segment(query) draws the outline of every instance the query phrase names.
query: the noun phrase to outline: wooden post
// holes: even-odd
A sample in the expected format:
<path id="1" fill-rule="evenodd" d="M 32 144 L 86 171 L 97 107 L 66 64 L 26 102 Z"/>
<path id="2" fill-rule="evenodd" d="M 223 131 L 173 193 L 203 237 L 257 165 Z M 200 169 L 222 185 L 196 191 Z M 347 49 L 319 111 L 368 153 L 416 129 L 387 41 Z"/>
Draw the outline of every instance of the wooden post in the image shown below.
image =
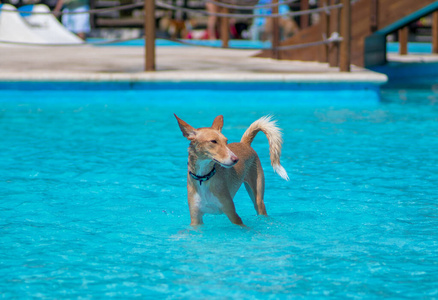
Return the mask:
<path id="1" fill-rule="evenodd" d="M 156 71 L 155 61 L 156 57 L 155 56 L 155 0 L 145 0 L 144 8 L 145 20 L 144 24 L 145 38 L 145 71 Z"/>
<path id="2" fill-rule="evenodd" d="M 321 15 L 321 22 L 323 29 L 322 28 L 324 35 L 325 33 L 325 38 L 327 38 L 331 35 L 330 28 L 330 16 L 329 12 L 322 12 Z M 329 60 L 329 44 L 325 44 L 323 47 L 324 51 L 322 55 L 322 61 L 324 62 L 328 62 Z M 323 7 L 327 6 L 327 0 L 322 0 L 321 3 L 321 7 Z"/>
<path id="3" fill-rule="evenodd" d="M 371 32 L 373 32 L 377 31 L 378 27 L 378 0 L 371 0 L 370 13 L 370 28 Z"/>
<path id="4" fill-rule="evenodd" d="M 340 42 L 336 42 L 328 45 L 328 52 L 329 66 L 332 67 L 339 67 L 340 46 Z M 340 25 L 341 21 L 341 16 L 340 9 L 330 10 L 329 29 L 330 34 L 333 32 L 337 32 L 339 33 L 341 29 Z M 338 1 L 330 0 L 328 0 L 329 5 L 336 4 L 338 4 Z"/>
<path id="5" fill-rule="evenodd" d="M 224 48 L 228 48 L 229 44 L 229 18 L 227 17 L 221 17 L 220 20 L 220 35 L 222 42 L 222 47 Z M 220 11 L 225 14 L 226 14 L 229 12 L 228 8 L 223 7 Z"/>
<path id="6" fill-rule="evenodd" d="M 90 25 L 91 29 L 95 29 L 96 27 L 96 14 L 90 14 L 90 18 L 89 16 L 90 21 Z M 96 0 L 90 0 L 89 3 L 90 10 L 94 10 L 96 7 Z"/>
<path id="7" fill-rule="evenodd" d="M 275 59 L 280 59 L 280 54 L 278 49 L 276 49 L 280 44 L 280 37 L 279 18 L 277 17 L 272 17 L 272 57 Z M 278 14 L 279 12 L 279 5 L 278 7 L 279 1 L 277 0 L 273 0 L 272 2 L 275 6 L 272 7 L 272 14 Z"/>
<path id="8" fill-rule="evenodd" d="M 309 25 L 309 15 L 307 14 L 300 16 L 300 29 L 304 29 L 308 27 Z M 309 8 L 309 0 L 301 0 L 300 3 L 300 10 L 308 10 Z"/>
<path id="9" fill-rule="evenodd" d="M 432 53 L 438 54 L 438 11 L 435 11 L 432 15 Z"/>
<path id="10" fill-rule="evenodd" d="M 350 72 L 351 54 L 351 5 L 350 0 L 342 0 L 343 8 L 342 6 L 341 29 L 341 33 L 343 40 L 341 43 L 340 51 L 340 55 L 339 66 L 341 72 Z"/>
<path id="11" fill-rule="evenodd" d="M 406 55 L 408 51 L 407 52 L 408 36 L 409 30 L 408 26 L 402 28 L 398 30 L 399 40 L 399 54 L 402 55 Z"/>

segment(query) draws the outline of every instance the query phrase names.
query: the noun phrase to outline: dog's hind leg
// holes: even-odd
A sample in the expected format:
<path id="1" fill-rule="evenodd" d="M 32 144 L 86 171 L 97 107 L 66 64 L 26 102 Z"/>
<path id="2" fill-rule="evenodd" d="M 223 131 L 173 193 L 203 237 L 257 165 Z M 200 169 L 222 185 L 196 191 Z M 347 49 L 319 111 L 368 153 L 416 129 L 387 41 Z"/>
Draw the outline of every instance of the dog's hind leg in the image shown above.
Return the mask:
<path id="1" fill-rule="evenodd" d="M 264 190 L 265 184 L 264 173 L 260 163 L 260 161 L 257 157 L 255 161 L 251 167 L 245 179 L 245 187 L 250 197 L 253 202 L 257 214 L 262 215 L 267 215 L 267 214 L 264 202 Z"/>

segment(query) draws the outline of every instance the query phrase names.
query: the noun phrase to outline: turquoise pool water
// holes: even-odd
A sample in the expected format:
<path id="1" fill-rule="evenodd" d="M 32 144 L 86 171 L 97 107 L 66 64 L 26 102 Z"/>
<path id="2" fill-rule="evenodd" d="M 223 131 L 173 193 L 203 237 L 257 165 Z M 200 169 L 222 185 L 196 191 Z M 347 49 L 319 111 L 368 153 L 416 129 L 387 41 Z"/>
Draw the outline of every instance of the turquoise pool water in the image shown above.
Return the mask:
<path id="1" fill-rule="evenodd" d="M 0 183 L 0 293 L 3 298 L 61 298 L 226 299 L 348 298 L 355 299 L 409 298 L 438 299 L 438 154 L 438 93 L 435 86 L 384 88 L 381 102 L 367 101 L 366 93 L 340 103 L 337 93 L 328 91 L 250 90 L 229 89 L 223 85 L 216 89 L 192 90 L 173 86 L 174 90 L 98 90 L 18 91 L 13 89 L 0 91 L 1 178 Z M 292 180 L 288 183 L 275 174 L 269 164 L 267 142 L 262 134 L 252 144 L 260 155 L 266 176 L 266 204 L 269 218 L 256 216 L 250 200 L 243 188 L 234 199 L 238 212 L 249 230 L 232 225 L 225 216 L 205 216 L 205 226 L 197 230 L 190 229 L 186 195 L 187 142 L 180 133 L 173 112 L 196 127 L 209 126 L 217 114 L 223 114 L 225 119 L 224 133 L 231 142 L 238 141 L 251 122 L 266 114 L 273 114 L 284 132 L 283 164 Z"/>
<path id="2" fill-rule="evenodd" d="M 157 39 L 155 44 L 162 47 L 175 46 L 190 47 L 190 44 L 202 46 L 216 47 L 220 48 L 222 44 L 222 40 L 182 40 L 189 44 L 183 44 L 169 40 Z M 268 48 L 272 46 L 270 41 L 237 40 L 229 40 L 229 47 L 233 48 L 252 49 Z M 139 46 L 144 47 L 145 43 L 144 39 L 138 39 L 108 44 L 101 44 L 108 40 L 97 38 L 88 38 L 87 42 L 98 45 L 105 46 Z M 417 54 L 432 53 L 432 44 L 425 42 L 410 42 L 408 45 L 408 52 Z M 388 42 L 386 46 L 387 48 L 387 52 L 396 53 L 399 51 L 399 42 Z"/>

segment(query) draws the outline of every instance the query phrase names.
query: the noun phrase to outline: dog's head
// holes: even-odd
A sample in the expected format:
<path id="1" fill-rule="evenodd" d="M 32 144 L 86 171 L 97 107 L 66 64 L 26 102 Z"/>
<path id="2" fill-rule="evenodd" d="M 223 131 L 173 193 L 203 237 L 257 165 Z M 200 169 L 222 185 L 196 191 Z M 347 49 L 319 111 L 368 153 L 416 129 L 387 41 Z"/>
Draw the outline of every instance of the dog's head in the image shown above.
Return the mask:
<path id="1" fill-rule="evenodd" d="M 227 168 L 234 166 L 238 161 L 238 157 L 227 147 L 228 140 L 221 132 L 223 125 L 223 116 L 221 115 L 216 117 L 211 127 L 200 128 L 196 129 L 175 115 L 184 137 L 186 137 L 190 142 L 190 146 L 189 150 L 201 160 L 212 160 Z"/>

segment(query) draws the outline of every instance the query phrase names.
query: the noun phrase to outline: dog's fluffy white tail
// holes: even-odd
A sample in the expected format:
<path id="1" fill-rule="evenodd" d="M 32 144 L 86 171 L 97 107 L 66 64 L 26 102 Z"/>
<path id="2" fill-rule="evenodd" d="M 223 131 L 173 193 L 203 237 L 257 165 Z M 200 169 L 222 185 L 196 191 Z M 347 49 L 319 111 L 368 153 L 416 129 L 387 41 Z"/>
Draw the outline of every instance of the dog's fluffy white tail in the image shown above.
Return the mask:
<path id="1" fill-rule="evenodd" d="M 283 141 L 281 131 L 276 125 L 276 121 L 272 120 L 272 116 L 265 116 L 252 123 L 242 136 L 241 143 L 250 145 L 259 131 L 262 131 L 267 137 L 269 144 L 271 164 L 274 170 L 279 176 L 288 181 L 289 179 L 286 171 L 280 163 L 280 158 L 282 145 Z"/>

